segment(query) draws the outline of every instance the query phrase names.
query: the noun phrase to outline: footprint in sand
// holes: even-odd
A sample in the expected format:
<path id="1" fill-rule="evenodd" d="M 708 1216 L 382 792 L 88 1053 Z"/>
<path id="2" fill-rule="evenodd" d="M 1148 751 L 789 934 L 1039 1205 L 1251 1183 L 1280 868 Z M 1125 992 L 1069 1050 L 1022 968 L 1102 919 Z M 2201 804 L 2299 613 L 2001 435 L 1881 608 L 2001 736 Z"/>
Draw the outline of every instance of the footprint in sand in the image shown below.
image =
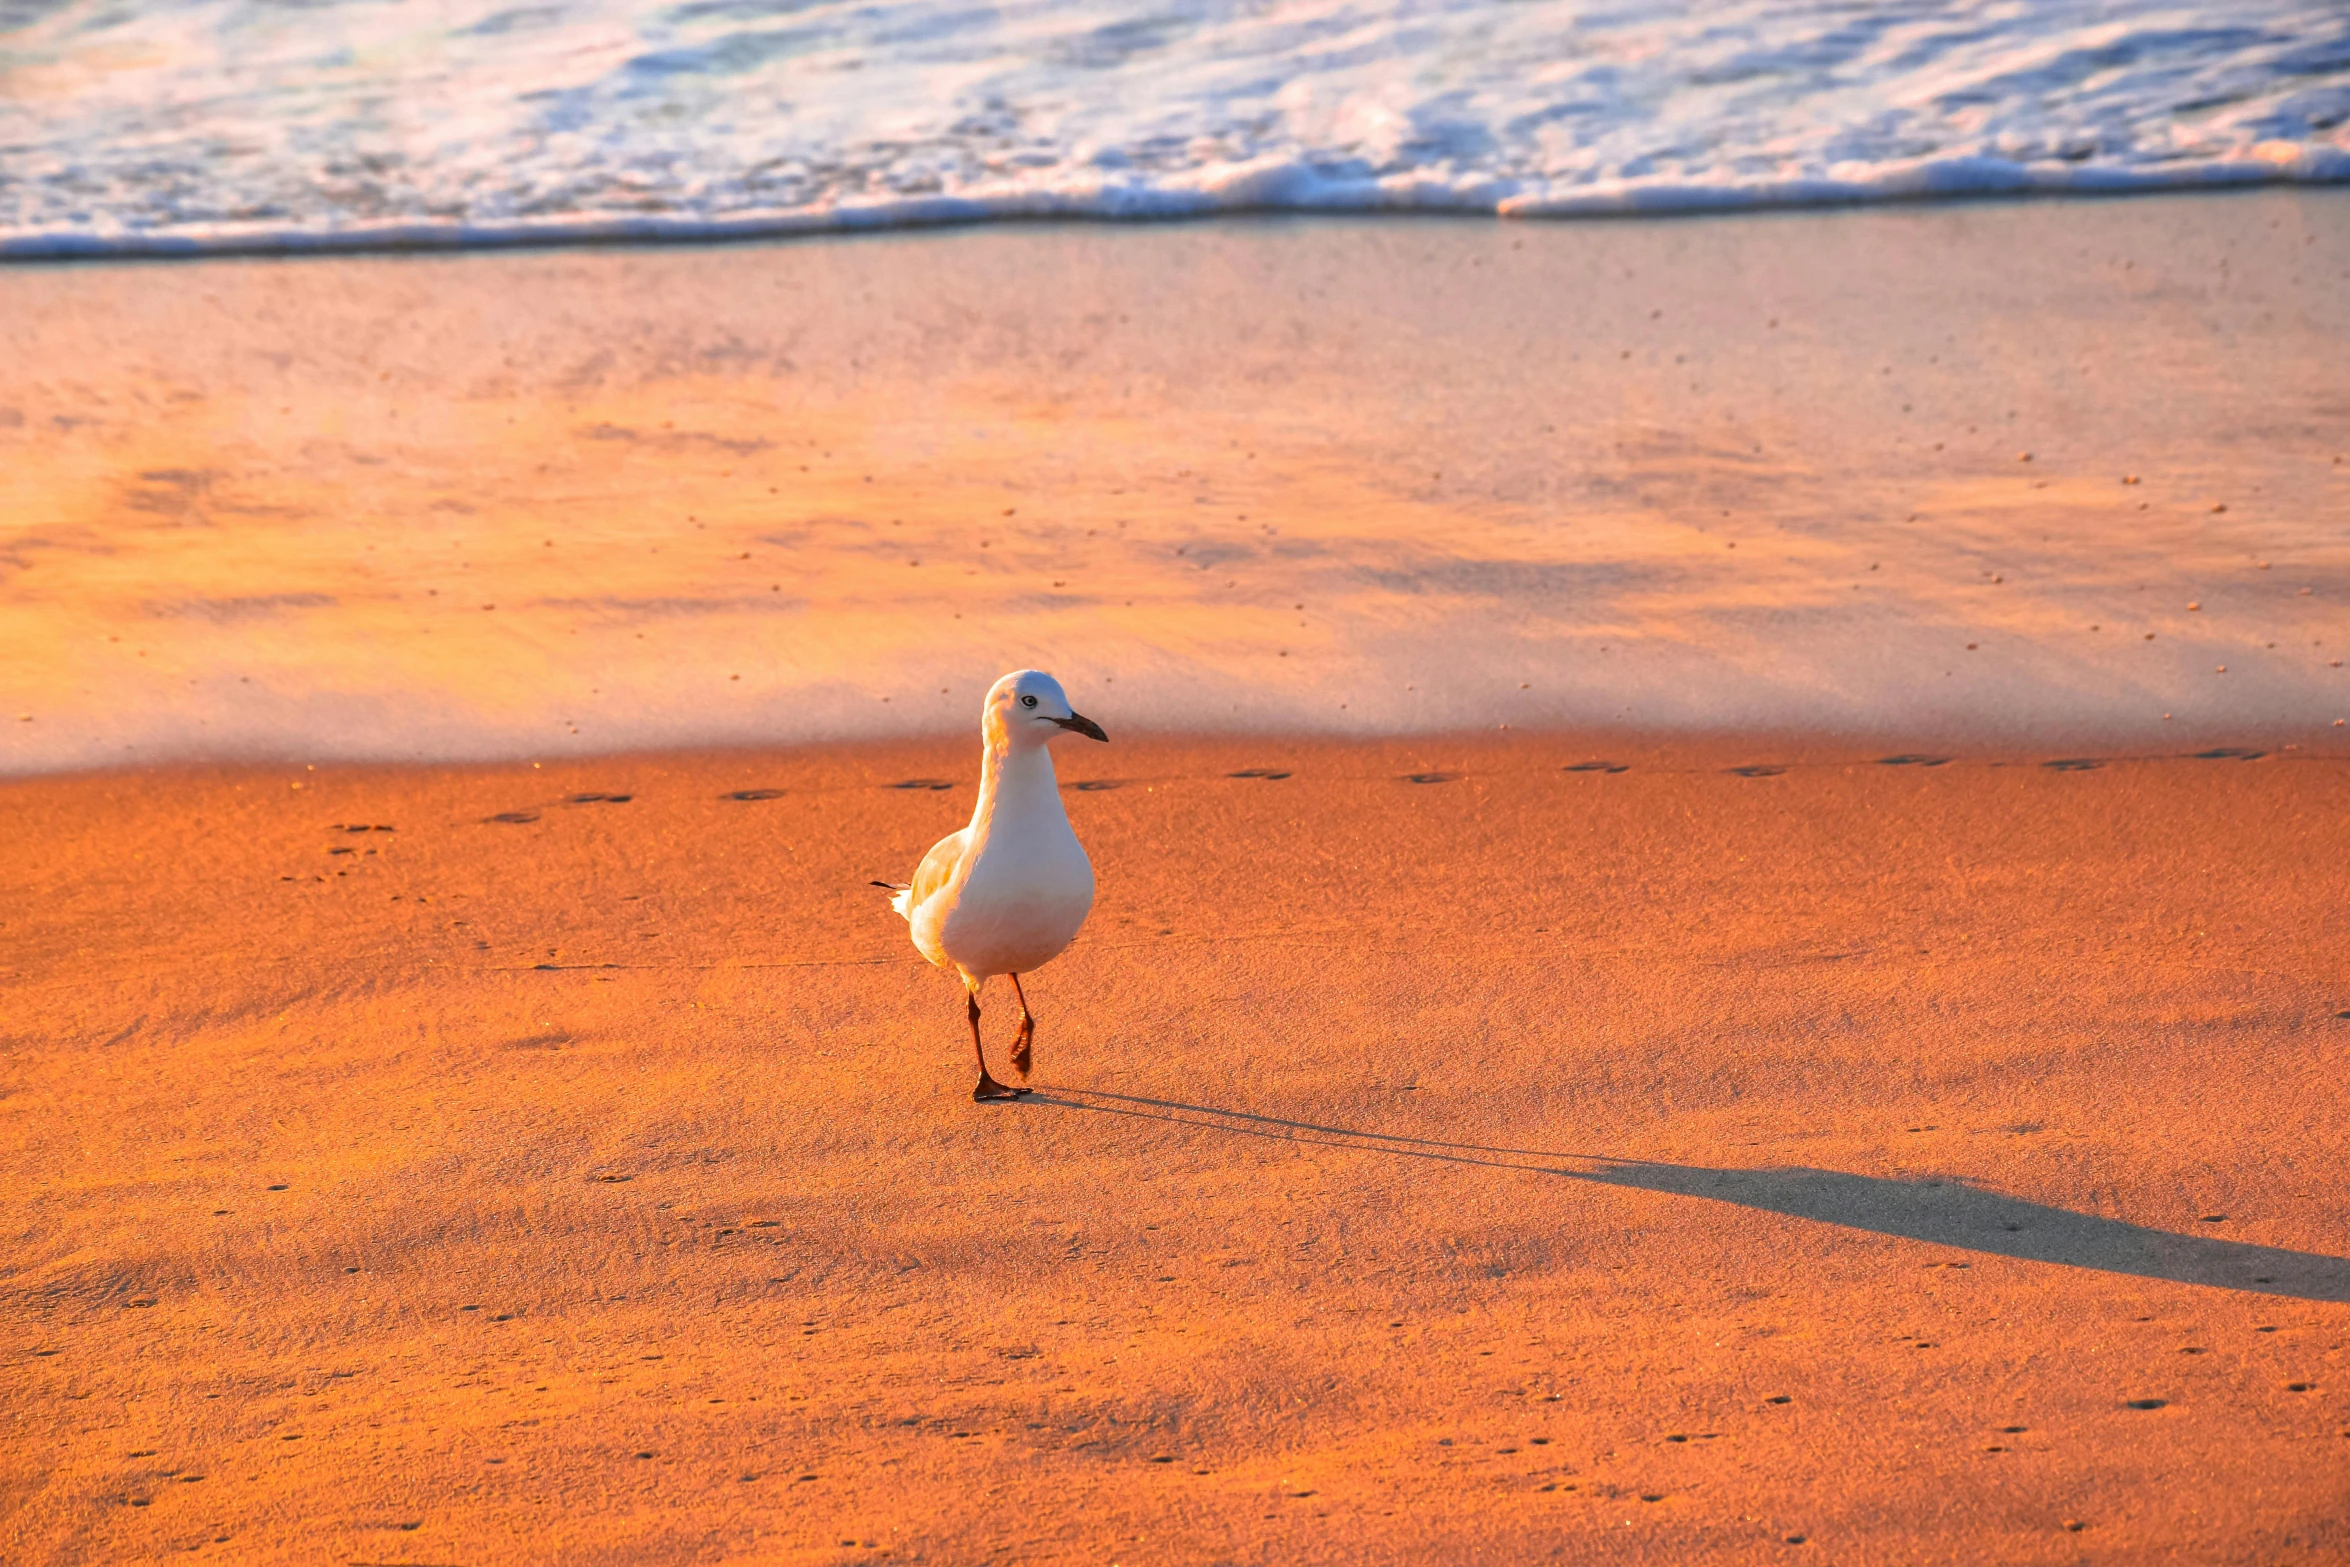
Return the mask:
<path id="1" fill-rule="evenodd" d="M 943 791 L 952 789 L 954 785 L 951 781 L 921 778 L 900 781 L 887 787 L 898 790 L 916 790 Z"/>
<path id="2" fill-rule="evenodd" d="M 1727 773 L 1738 776 L 1752 778 L 1769 777 L 1781 775 L 1787 770 L 1784 766 L 1769 764 L 1751 764 L 1724 769 Z"/>
<path id="3" fill-rule="evenodd" d="M 1416 784 L 1437 784 L 1457 781 L 1458 775 L 1440 772 L 1425 772 L 1406 775 L 1404 781 Z"/>
<path id="4" fill-rule="evenodd" d="M 1594 760 L 1565 766 L 1562 770 L 1575 773 L 1590 772 L 1599 772 L 1613 774 L 1628 770 L 1628 764 L 1621 764 L 1600 760 Z"/>
<path id="5" fill-rule="evenodd" d="M 1251 768 L 1230 773 L 1225 776 L 1236 779 L 1258 779 L 1273 781 L 1290 778 L 1291 773 L 1285 770 L 1258 768 Z"/>
<path id="6" fill-rule="evenodd" d="M 518 824 L 536 822 L 539 818 L 538 813 L 525 811 L 510 811 L 496 814 L 483 819 L 484 823 L 511 823 Z"/>
<path id="7" fill-rule="evenodd" d="M 1913 765 L 1927 767 L 1936 767 L 1947 764 L 1951 759 L 1947 757 L 1924 754 L 1905 753 L 1879 758 L 1879 765 L 1898 766 Z"/>
<path id="8" fill-rule="evenodd" d="M 2061 771 L 2076 771 L 2097 770 L 2105 765 L 2102 760 L 2090 758 L 2068 758 L 2047 761 L 2042 764 L 2044 768 Z"/>
<path id="9" fill-rule="evenodd" d="M 729 793 L 721 798 L 738 801 L 753 802 L 769 800 L 782 797 L 785 792 L 779 789 L 748 789 Z"/>
<path id="10" fill-rule="evenodd" d="M 632 800 L 633 796 L 629 794 L 613 794 L 589 792 L 577 794 L 569 797 L 567 803 L 574 804 L 601 803 L 626 803 Z"/>
<path id="11" fill-rule="evenodd" d="M 1123 786 L 1120 780 L 1097 779 L 1074 782 L 1066 787 L 1078 792 L 1099 792 L 1117 789 Z"/>
<path id="12" fill-rule="evenodd" d="M 2266 754 L 2263 750 L 2233 747 L 2218 747 L 2194 753 L 2194 759 L 2217 760 L 2225 759 L 2247 761 L 2262 758 Z"/>
<path id="13" fill-rule="evenodd" d="M 2161 1409 L 2167 1406 L 2167 1401 L 2162 1399 L 2139 1399 L 2126 1401 L 2125 1407 L 2135 1410 L 2148 1411 Z"/>

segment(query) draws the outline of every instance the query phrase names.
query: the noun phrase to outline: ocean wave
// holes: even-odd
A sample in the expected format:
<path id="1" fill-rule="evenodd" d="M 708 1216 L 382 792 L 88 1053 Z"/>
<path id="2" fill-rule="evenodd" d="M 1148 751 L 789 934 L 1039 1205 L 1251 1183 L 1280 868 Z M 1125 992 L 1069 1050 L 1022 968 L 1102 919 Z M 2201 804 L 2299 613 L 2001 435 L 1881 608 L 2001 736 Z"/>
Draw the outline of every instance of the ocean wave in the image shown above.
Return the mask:
<path id="1" fill-rule="evenodd" d="M 2028 193 L 2088 193 L 2350 178 L 2350 12 L 2334 2 L 2162 5 L 2151 0 L 1676 3 L 1197 4 L 1189 7 L 808 3 L 804 0 L 557 0 L 553 3 L 217 0 L 169 6 L 109 0 L 0 0 L 0 256 L 39 257 L 706 238 L 1023 218 L 1164 219 L 1246 210 L 1447 212 L 1549 217 Z"/>

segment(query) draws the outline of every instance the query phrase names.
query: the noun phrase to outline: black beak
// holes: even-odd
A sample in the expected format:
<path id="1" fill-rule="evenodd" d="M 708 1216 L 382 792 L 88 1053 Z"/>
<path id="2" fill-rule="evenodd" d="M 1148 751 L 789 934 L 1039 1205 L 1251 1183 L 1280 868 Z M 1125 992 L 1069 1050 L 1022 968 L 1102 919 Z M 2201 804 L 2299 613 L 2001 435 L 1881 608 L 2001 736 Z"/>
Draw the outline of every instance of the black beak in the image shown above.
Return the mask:
<path id="1" fill-rule="evenodd" d="M 1055 718 L 1050 720 L 1065 730 L 1074 731 L 1097 741 L 1107 742 L 1108 737 L 1098 724 L 1088 718 L 1073 713 L 1067 719 Z"/>

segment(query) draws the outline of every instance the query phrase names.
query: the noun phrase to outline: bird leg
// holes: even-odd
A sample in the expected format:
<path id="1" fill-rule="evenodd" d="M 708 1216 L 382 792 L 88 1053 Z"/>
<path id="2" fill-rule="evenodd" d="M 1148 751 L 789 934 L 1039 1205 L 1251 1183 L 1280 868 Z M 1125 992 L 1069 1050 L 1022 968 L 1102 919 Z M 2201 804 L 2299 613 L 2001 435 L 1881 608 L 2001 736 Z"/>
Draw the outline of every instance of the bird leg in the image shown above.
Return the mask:
<path id="1" fill-rule="evenodd" d="M 978 1063 L 979 1079 L 973 1091 L 973 1100 L 981 1102 L 999 1099 L 1015 1098 L 1029 1091 L 1023 1088 L 1011 1088 L 993 1079 L 987 1068 L 980 1032 L 981 1014 L 975 991 L 967 994 L 967 1015 Z"/>
<path id="2" fill-rule="evenodd" d="M 1018 975 L 1013 973 L 1010 977 L 1020 1008 L 1020 1020 L 1011 1062 L 1023 1080 L 1030 1074 L 1032 1060 L 1032 1043 L 1035 1024 L 1027 1006 Z"/>

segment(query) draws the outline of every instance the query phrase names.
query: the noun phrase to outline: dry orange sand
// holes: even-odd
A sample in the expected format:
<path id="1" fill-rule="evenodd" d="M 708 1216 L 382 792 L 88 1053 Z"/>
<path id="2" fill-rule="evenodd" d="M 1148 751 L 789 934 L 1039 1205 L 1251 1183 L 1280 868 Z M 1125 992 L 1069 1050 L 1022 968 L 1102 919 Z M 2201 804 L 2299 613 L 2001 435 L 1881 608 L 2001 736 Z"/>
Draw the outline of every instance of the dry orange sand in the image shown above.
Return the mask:
<path id="1" fill-rule="evenodd" d="M 2059 770 L 2044 753 L 1881 765 L 1848 749 L 1495 738 L 1374 745 L 1119 739 L 1066 763 L 1072 814 L 1101 871 L 1102 900 L 1082 942 L 1037 977 L 1038 1094 L 976 1107 L 954 986 L 919 963 L 868 877 L 899 875 L 969 808 L 967 743 L 636 757 L 490 768 L 159 771 L 17 781 L 0 789 L 6 1076 L 0 1080 L 0 1556 L 12 1563 L 1192 1562 L 2340 1562 L 2350 1555 L 2350 1232 L 2344 1174 L 2350 1019 L 2350 756 L 2143 757 Z"/>

